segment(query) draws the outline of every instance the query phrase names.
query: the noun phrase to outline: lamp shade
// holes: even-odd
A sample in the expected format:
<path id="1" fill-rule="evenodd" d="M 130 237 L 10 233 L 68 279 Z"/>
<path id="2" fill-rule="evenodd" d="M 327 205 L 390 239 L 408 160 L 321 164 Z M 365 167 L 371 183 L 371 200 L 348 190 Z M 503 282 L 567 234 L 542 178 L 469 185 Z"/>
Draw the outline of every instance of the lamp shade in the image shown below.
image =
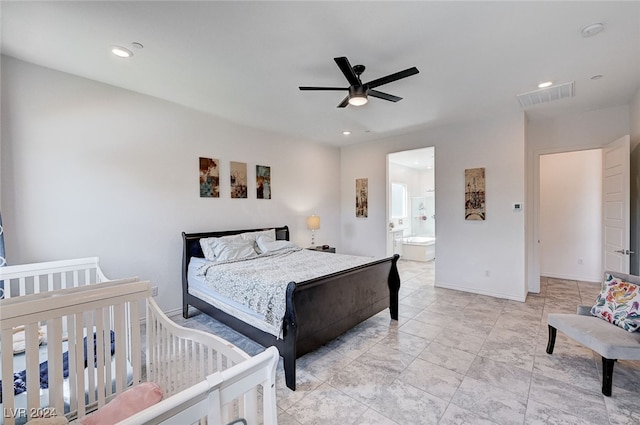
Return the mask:
<path id="1" fill-rule="evenodd" d="M 312 216 L 307 217 L 307 228 L 310 230 L 316 230 L 320 228 L 320 217 L 315 215 L 310 215 Z"/>

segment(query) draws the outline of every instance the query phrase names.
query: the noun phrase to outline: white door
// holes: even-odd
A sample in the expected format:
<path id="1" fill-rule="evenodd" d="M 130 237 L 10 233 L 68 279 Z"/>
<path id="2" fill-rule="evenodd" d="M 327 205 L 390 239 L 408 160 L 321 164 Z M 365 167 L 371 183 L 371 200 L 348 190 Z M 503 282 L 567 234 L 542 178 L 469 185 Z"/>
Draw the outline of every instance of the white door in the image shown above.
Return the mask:
<path id="1" fill-rule="evenodd" d="M 630 217 L 629 207 L 630 199 L 630 177 L 629 173 L 630 155 L 630 136 L 627 135 L 611 143 L 603 148 L 603 266 L 605 270 L 629 273 Z"/>

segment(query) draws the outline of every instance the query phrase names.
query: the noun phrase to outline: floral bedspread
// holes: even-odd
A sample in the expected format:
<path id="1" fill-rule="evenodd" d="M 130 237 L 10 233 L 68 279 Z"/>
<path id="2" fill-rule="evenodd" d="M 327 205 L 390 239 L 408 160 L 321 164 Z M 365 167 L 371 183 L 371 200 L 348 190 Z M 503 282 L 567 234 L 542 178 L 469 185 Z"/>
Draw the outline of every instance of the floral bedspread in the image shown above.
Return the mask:
<path id="1" fill-rule="evenodd" d="M 279 334 L 286 309 L 286 289 L 289 282 L 301 282 L 372 262 L 375 258 L 337 254 L 323 253 L 305 249 L 296 248 L 287 250 L 283 252 L 264 255 L 241 261 L 221 263 L 208 262 L 199 268 L 197 274 L 204 277 L 209 288 L 247 307 L 263 317 L 263 320 Z"/>

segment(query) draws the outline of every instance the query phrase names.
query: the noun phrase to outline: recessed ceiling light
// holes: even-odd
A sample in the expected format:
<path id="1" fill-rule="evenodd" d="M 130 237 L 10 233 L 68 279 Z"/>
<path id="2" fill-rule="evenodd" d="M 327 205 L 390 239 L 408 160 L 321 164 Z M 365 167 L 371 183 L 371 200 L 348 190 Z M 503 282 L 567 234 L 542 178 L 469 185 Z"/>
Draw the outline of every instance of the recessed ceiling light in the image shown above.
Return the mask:
<path id="1" fill-rule="evenodd" d="M 597 74 L 599 75 L 595 75 L 589 78 L 592 80 L 597 80 L 603 78 L 603 75 Z"/>
<path id="2" fill-rule="evenodd" d="M 581 32 L 584 38 L 585 37 L 590 37 L 595 35 L 603 31 L 604 29 L 604 24 L 600 23 L 593 23 L 582 28 Z"/>
<path id="3" fill-rule="evenodd" d="M 345 135 L 350 135 L 351 133 L 351 131 L 345 130 L 347 131 L 343 131 L 342 134 Z"/>
<path id="4" fill-rule="evenodd" d="M 144 47 L 142 43 L 136 42 L 132 42 L 132 47 L 136 48 L 137 49 L 142 49 Z"/>
<path id="5" fill-rule="evenodd" d="M 130 50 L 126 48 L 119 46 L 112 46 L 111 48 L 111 52 L 115 55 L 122 58 L 128 58 L 132 56 L 133 56 L 133 52 Z"/>
<path id="6" fill-rule="evenodd" d="M 539 84 L 538 83 L 538 88 L 545 88 L 549 87 L 554 83 L 550 81 L 546 81 L 548 82 L 543 82 Z"/>

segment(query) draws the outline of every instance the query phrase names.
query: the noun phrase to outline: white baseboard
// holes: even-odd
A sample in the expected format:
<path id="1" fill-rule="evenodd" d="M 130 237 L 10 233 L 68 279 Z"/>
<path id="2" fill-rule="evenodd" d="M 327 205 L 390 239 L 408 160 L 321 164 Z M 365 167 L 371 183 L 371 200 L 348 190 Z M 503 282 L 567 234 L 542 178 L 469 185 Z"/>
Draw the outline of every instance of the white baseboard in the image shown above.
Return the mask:
<path id="1" fill-rule="evenodd" d="M 178 318 L 182 318 L 182 307 L 181 307 L 179 308 L 178 308 L 166 311 L 163 311 L 164 314 L 168 316 L 170 320 L 177 321 L 174 319 Z M 188 312 L 189 316 L 198 312 L 200 311 L 190 305 L 189 308 Z M 140 322 L 142 325 L 146 325 L 146 316 L 145 318 L 144 316 L 140 318 Z"/>
<path id="2" fill-rule="evenodd" d="M 490 296 L 497 298 L 506 299 L 522 302 L 525 302 L 526 298 L 526 295 L 520 297 L 509 294 L 505 294 L 497 292 L 483 290 L 479 290 L 476 288 L 468 287 L 436 281 L 434 285 L 435 287 L 454 290 L 471 293 Z"/>
<path id="3" fill-rule="evenodd" d="M 587 282 L 594 283 L 601 283 L 603 278 L 602 277 L 582 276 L 569 275 L 550 273 L 540 271 L 540 277 L 546 277 L 565 280 L 571 280 Z"/>
<path id="4" fill-rule="evenodd" d="M 174 320 L 175 317 L 178 316 L 182 317 L 182 307 L 181 307 L 174 309 L 163 312 L 171 319 Z M 192 309 L 191 306 L 190 309 Z M 190 310 L 189 313 L 191 312 Z"/>

